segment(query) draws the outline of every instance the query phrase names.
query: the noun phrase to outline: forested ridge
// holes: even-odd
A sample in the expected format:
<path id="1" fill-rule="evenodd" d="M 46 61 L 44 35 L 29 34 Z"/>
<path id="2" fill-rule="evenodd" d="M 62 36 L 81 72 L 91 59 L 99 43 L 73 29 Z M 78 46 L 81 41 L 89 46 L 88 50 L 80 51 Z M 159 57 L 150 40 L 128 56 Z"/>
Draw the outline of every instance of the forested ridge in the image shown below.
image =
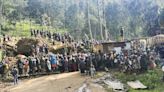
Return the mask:
<path id="1" fill-rule="evenodd" d="M 128 39 L 138 37 L 150 36 L 155 35 L 157 31 L 162 30 L 164 23 L 164 0 L 0 0 L 0 17 L 1 33 L 5 33 L 16 34 L 21 33 L 22 36 L 26 36 L 28 35 L 27 31 L 31 29 L 49 30 L 55 32 L 62 32 L 60 33 L 66 32 L 71 33 L 74 37 L 79 38 L 91 38 L 101 40 L 110 39 L 115 40 L 119 40 L 119 32 L 121 27 L 123 27 L 125 31 L 124 30 L 125 39 Z"/>

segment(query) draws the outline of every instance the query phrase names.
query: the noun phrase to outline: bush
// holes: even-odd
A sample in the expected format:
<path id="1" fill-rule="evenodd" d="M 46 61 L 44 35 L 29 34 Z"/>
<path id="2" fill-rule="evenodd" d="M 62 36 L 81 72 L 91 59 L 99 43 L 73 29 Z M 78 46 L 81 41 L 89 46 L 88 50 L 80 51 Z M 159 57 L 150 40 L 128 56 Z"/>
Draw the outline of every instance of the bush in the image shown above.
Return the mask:
<path id="1" fill-rule="evenodd" d="M 132 74 L 128 74 L 117 72 L 113 73 L 116 77 L 116 78 L 121 80 L 122 82 L 126 84 L 128 80 L 129 81 L 132 81 L 137 80 L 141 81 L 144 85 L 148 87 L 148 89 L 146 90 L 135 90 L 130 88 L 129 92 L 163 92 L 164 86 L 164 82 L 163 84 L 161 77 L 162 79 L 162 74 L 163 74 L 161 70 L 158 68 L 153 70 L 149 70 L 145 73 L 139 74 L 138 75 Z"/>

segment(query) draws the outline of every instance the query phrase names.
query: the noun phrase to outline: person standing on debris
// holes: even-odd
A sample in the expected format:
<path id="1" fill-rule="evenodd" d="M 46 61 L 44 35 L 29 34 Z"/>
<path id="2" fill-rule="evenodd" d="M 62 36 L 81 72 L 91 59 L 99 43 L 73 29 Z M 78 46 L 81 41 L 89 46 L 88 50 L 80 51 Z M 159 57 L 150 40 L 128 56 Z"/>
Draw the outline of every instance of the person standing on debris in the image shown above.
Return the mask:
<path id="1" fill-rule="evenodd" d="M 45 44 L 45 53 L 48 54 L 48 46 L 49 45 Z"/>
<path id="2" fill-rule="evenodd" d="M 28 59 L 26 59 L 24 63 L 24 71 L 26 77 L 28 75 L 29 63 Z"/>
<path id="3" fill-rule="evenodd" d="M 76 62 L 77 62 L 74 56 L 72 59 L 72 69 L 73 71 L 77 71 L 77 67 L 78 69 L 77 65 L 78 66 Z"/>
<path id="4" fill-rule="evenodd" d="M 146 53 L 144 53 L 141 57 L 140 64 L 141 68 L 141 72 L 147 71 L 148 67 L 148 62 L 147 61 L 148 59 Z"/>
<path id="5" fill-rule="evenodd" d="M 5 35 L 3 33 L 3 42 L 5 42 Z"/>
<path id="6" fill-rule="evenodd" d="M 14 85 L 18 84 L 18 71 L 16 67 L 14 67 L 11 72 L 11 73 L 14 78 Z"/>
<path id="7" fill-rule="evenodd" d="M 65 72 L 65 61 L 63 56 L 61 56 L 61 62 L 60 60 L 61 65 L 61 69 L 60 72 L 63 73 Z"/>
<path id="8" fill-rule="evenodd" d="M 35 28 L 33 31 L 34 31 L 34 37 L 38 36 L 37 35 Z"/>
<path id="9" fill-rule="evenodd" d="M 40 48 L 37 44 L 36 49 L 36 54 L 37 56 L 40 52 Z"/>
<path id="10" fill-rule="evenodd" d="M 42 56 L 40 60 L 41 68 L 41 72 L 45 72 L 46 68 L 45 56 Z"/>
<path id="11" fill-rule="evenodd" d="M 96 71 L 96 70 L 93 64 L 91 64 L 90 72 L 91 76 L 92 79 L 95 75 Z"/>
<path id="12" fill-rule="evenodd" d="M 37 66 L 37 62 L 36 57 L 34 57 L 32 58 L 33 66 L 33 72 L 36 74 L 38 70 Z"/>
<path id="13" fill-rule="evenodd" d="M 50 55 L 49 58 L 51 63 L 51 67 L 53 71 L 55 71 L 57 66 L 57 62 L 56 55 L 54 54 Z"/>
<path id="14" fill-rule="evenodd" d="M 66 56 L 64 56 L 64 62 L 65 66 L 64 64 L 65 68 L 65 72 L 66 70 L 68 73 L 69 70 L 69 66 L 68 68 L 69 64 L 68 66 L 69 62 L 68 57 Z"/>
<path id="15" fill-rule="evenodd" d="M 47 72 L 51 72 L 51 64 L 48 58 L 48 57 L 44 60 L 46 61 L 47 69 L 46 68 Z"/>
<path id="16" fill-rule="evenodd" d="M 30 33 L 31 31 L 31 36 L 35 35 L 34 34 L 34 32 L 31 28 Z"/>
<path id="17" fill-rule="evenodd" d="M 33 73 L 34 69 L 33 66 L 34 68 L 33 64 L 32 57 L 29 57 L 29 74 L 33 74 L 34 72 Z"/>
<path id="18" fill-rule="evenodd" d="M 85 60 L 86 66 L 86 75 L 89 75 L 90 73 L 91 61 L 89 60 L 89 56 L 87 56 Z"/>
<path id="19" fill-rule="evenodd" d="M 23 63 L 21 59 L 20 58 L 17 62 L 18 69 L 19 73 L 19 75 L 22 75 L 23 73 Z"/>
<path id="20" fill-rule="evenodd" d="M 37 71 L 39 74 L 41 71 L 41 65 L 39 57 L 36 57 L 36 61 Z"/>

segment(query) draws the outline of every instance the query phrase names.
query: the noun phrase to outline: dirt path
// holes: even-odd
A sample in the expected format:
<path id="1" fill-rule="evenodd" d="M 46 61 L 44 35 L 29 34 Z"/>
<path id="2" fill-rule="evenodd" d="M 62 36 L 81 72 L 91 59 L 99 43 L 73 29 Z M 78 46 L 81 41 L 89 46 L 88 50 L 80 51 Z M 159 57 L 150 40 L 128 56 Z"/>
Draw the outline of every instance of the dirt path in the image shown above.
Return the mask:
<path id="1" fill-rule="evenodd" d="M 86 81 L 89 85 L 89 89 L 92 91 L 90 92 L 105 92 L 103 88 L 99 88 L 90 83 L 90 79 L 91 80 L 89 77 L 79 76 L 81 75 L 77 72 L 72 72 L 74 73 L 62 73 L 64 74 L 51 75 L 42 77 L 29 80 L 26 80 L 19 83 L 20 84 L 16 86 L 12 86 L 2 90 L 0 92 L 78 92 L 78 90 Z"/>

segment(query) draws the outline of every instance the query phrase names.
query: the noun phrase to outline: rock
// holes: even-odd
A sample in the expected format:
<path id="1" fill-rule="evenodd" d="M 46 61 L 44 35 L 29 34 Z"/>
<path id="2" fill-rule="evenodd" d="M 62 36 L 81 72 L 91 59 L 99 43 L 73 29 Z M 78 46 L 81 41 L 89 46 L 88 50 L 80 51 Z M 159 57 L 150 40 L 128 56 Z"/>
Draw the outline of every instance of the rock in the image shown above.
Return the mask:
<path id="1" fill-rule="evenodd" d="M 108 87 L 113 90 L 117 92 L 127 92 L 125 90 L 127 89 L 124 88 L 124 84 L 123 84 L 119 81 L 118 80 L 113 78 L 111 75 L 112 74 L 105 74 L 105 75 L 99 78 L 94 80 L 93 82 L 98 84 L 102 86 L 106 85 Z"/>
<path id="2" fill-rule="evenodd" d="M 88 89 L 87 85 L 88 84 L 83 84 L 78 90 L 77 92 L 92 92 Z"/>
<path id="3" fill-rule="evenodd" d="M 16 45 L 17 46 L 17 50 L 18 54 L 23 54 L 28 56 L 32 54 L 34 51 L 33 49 L 35 48 L 32 46 L 40 45 L 40 46 L 46 43 L 41 39 L 25 38 L 22 38 L 24 39 L 19 40 Z"/>

